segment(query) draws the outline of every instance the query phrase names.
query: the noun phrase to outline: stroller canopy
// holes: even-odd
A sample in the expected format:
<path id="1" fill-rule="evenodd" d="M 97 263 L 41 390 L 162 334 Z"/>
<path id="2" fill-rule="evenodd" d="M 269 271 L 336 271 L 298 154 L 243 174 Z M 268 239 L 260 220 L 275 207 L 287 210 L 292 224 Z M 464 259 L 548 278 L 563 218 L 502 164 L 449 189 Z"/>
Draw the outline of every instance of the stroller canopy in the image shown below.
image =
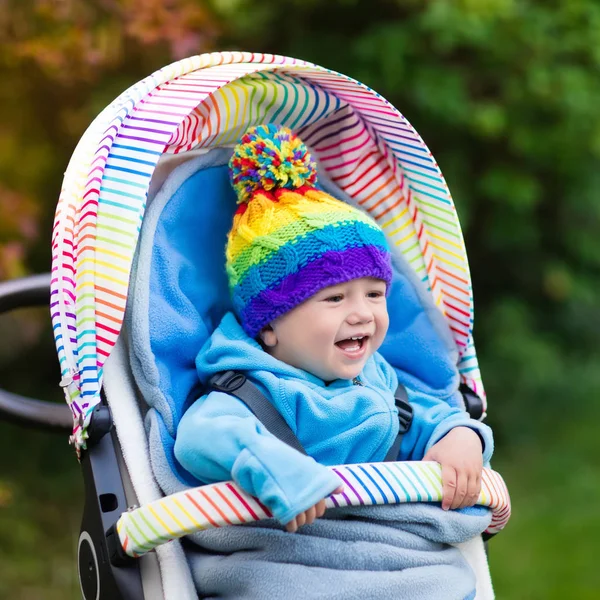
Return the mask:
<path id="1" fill-rule="evenodd" d="M 161 156 L 233 145 L 248 126 L 268 122 L 283 124 L 301 134 L 332 181 L 380 224 L 394 253 L 401 255 L 423 282 L 446 319 L 458 352 L 460 378 L 486 402 L 472 339 L 473 309 L 470 276 L 461 230 L 448 188 L 438 167 L 423 141 L 403 116 L 380 95 L 348 77 L 303 61 L 274 55 L 226 52 L 191 57 L 164 68 L 125 91 L 96 118 L 78 143 L 65 175 L 54 223 L 51 304 L 53 327 L 66 397 L 74 417 L 73 442 L 77 450 L 84 447 L 92 411 L 99 402 L 103 368 L 122 328 L 131 268 L 153 174 Z"/>

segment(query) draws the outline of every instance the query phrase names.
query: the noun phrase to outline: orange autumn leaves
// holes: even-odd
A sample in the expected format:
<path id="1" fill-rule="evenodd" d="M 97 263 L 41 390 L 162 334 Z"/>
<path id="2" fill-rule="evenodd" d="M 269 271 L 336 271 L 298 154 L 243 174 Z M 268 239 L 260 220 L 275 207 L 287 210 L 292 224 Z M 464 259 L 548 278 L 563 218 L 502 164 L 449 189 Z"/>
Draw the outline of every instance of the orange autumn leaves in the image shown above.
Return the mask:
<path id="1" fill-rule="evenodd" d="M 53 214 L 60 190 L 62 177 L 71 153 L 90 122 L 123 89 L 164 65 L 187 56 L 213 50 L 217 33 L 217 25 L 205 3 L 196 0 L 25 0 L 0 0 L 0 76 L 4 84 L 0 87 L 0 281 L 24 275 L 29 272 L 49 270 L 49 248 Z"/>

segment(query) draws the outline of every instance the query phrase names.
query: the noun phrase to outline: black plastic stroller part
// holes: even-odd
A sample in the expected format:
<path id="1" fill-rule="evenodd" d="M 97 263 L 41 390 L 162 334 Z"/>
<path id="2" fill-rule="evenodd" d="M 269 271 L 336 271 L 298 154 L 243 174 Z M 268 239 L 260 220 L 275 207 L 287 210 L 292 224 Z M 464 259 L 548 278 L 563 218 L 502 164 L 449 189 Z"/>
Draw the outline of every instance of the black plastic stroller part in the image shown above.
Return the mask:
<path id="1" fill-rule="evenodd" d="M 26 425 L 38 427 L 63 433 L 69 433 L 72 428 L 73 419 L 71 412 L 64 402 L 60 404 L 28 398 L 0 389 L 0 418 Z M 0 283 L 0 314 L 21 308 L 40 306 L 49 306 L 51 274 L 42 274 Z"/>
<path id="2" fill-rule="evenodd" d="M 78 546 L 78 570 L 83 600 L 143 600 L 144 596 L 138 562 L 133 561 L 127 568 L 112 566 L 108 548 L 107 533 L 127 507 L 126 498 L 117 455 L 119 451 L 112 427 L 112 421 L 108 405 L 103 401 L 93 412 L 89 428 L 88 449 L 82 452 L 81 462 L 85 491 L 85 504 Z M 72 413 L 66 405 L 31 399 L 0 389 L 0 418 L 63 433 L 70 433 L 73 425 Z M 23 308 L 49 305 L 51 274 L 42 274 L 0 283 L 0 314 Z"/>
<path id="3" fill-rule="evenodd" d="M 461 383 L 459 387 L 459 392 L 462 394 L 466 409 L 472 419 L 479 420 L 483 416 L 484 410 L 484 405 L 482 399 L 465 384 Z"/>
<path id="4" fill-rule="evenodd" d="M 95 409 L 88 430 L 90 434 L 87 443 L 87 449 L 82 452 L 81 462 L 85 491 L 85 504 L 78 546 L 78 570 L 81 589 L 84 600 L 143 600 L 144 596 L 140 571 L 139 562 L 132 559 L 126 560 L 118 539 L 114 526 L 121 514 L 127 510 L 127 500 L 119 462 L 120 450 L 112 424 L 110 411 L 103 398 L 101 404 Z"/>

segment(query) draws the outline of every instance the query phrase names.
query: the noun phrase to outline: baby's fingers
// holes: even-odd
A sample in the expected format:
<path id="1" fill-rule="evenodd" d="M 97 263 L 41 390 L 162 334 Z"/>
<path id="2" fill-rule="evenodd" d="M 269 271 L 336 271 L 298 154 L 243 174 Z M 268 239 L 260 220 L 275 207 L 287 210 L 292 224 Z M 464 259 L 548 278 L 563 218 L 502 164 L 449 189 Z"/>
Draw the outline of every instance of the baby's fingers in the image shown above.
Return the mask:
<path id="1" fill-rule="evenodd" d="M 456 470 L 452 467 L 442 465 L 442 508 L 447 511 L 451 506 L 453 504 L 456 492 L 457 482 L 457 475 Z"/>
<path id="2" fill-rule="evenodd" d="M 475 475 L 468 478 L 468 490 L 461 507 L 467 506 L 471 506 L 475 505 L 479 497 L 481 489 L 481 479 L 480 475 Z"/>
<path id="3" fill-rule="evenodd" d="M 306 514 L 307 513 L 303 512 L 297 515 L 295 519 L 297 524 L 298 528 L 304 525 L 306 521 Z"/>
<path id="4" fill-rule="evenodd" d="M 305 524 L 311 524 L 314 522 L 316 515 L 316 506 L 311 506 L 305 513 L 306 517 Z"/>
<path id="5" fill-rule="evenodd" d="M 455 509 L 464 506 L 464 502 L 468 491 L 468 478 L 467 474 L 463 471 L 456 471 L 456 490 L 454 498 L 450 508 Z"/>
<path id="6" fill-rule="evenodd" d="M 286 524 L 286 530 L 291 533 L 293 533 L 297 531 L 298 527 L 296 517 Z"/>

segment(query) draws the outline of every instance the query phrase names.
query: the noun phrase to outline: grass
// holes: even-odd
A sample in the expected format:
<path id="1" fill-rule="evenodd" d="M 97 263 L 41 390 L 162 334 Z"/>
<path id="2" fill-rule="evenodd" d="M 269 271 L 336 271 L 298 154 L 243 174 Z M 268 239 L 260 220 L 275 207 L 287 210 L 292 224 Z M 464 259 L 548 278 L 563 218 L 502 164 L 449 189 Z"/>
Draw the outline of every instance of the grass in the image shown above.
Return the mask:
<path id="1" fill-rule="evenodd" d="M 76 570 L 76 548 L 83 503 L 82 483 L 77 462 L 63 437 L 47 433 L 30 431 L 0 422 L 0 454 L 1 458 L 0 483 L 0 600 L 64 600 L 81 598 Z"/>
<path id="2" fill-rule="evenodd" d="M 580 424 L 577 438 L 568 431 L 549 439 L 534 449 L 522 448 L 520 452 L 514 451 L 494 461 L 494 468 L 503 474 L 511 494 L 513 512 L 507 528 L 492 540 L 489 545 L 492 576 L 498 599 L 557 600 L 567 598 L 582 600 L 595 600 L 600 597 L 600 571 L 597 566 L 597 552 L 600 536 L 600 479 L 599 475 L 600 457 L 596 447 L 595 420 Z"/>

